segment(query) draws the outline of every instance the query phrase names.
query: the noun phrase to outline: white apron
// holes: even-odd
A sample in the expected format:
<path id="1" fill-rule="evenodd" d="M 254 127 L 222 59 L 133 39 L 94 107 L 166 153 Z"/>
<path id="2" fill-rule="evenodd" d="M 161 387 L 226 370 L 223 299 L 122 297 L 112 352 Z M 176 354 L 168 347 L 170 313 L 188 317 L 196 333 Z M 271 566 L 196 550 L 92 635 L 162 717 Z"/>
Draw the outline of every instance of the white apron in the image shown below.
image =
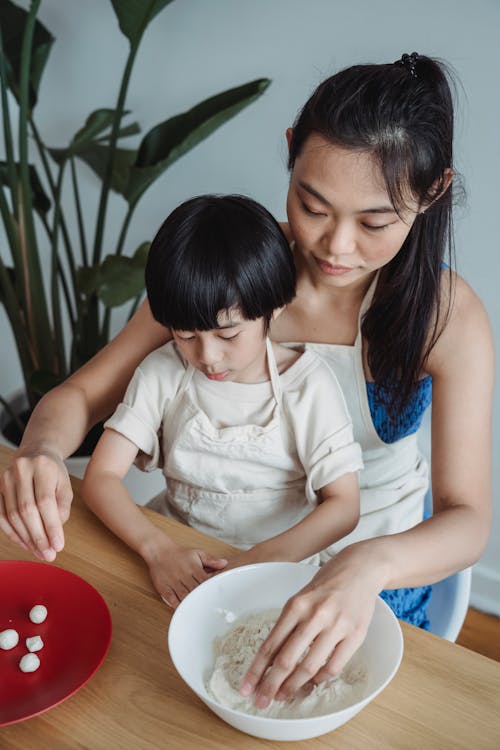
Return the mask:
<path id="1" fill-rule="evenodd" d="M 216 428 L 198 404 L 192 381 L 196 369 L 188 365 L 177 393 L 164 419 L 168 426 L 162 437 L 163 469 L 167 482 L 167 491 L 151 501 L 149 507 L 241 549 L 246 549 L 286 530 L 304 518 L 313 508 L 305 494 L 305 476 L 297 478 L 297 457 L 293 441 L 281 417 L 282 389 L 272 346 L 268 338 L 267 343 L 267 358 L 273 397 L 275 404 L 270 420 L 264 426 L 250 424 Z"/>
<path id="2" fill-rule="evenodd" d="M 311 349 L 329 365 L 338 379 L 344 394 L 353 424 L 354 439 L 361 445 L 364 467 L 359 474 L 361 510 L 360 520 L 355 530 L 321 553 L 321 561 L 325 562 L 334 554 L 347 545 L 360 540 L 405 531 L 421 521 L 423 516 L 423 501 L 428 485 L 428 466 L 417 445 L 417 432 L 390 444 L 384 442 L 377 434 L 371 416 L 363 366 L 361 320 L 371 301 L 377 280 L 376 276 L 362 303 L 358 321 L 358 332 L 354 346 L 313 343 L 307 343 L 306 348 Z"/>

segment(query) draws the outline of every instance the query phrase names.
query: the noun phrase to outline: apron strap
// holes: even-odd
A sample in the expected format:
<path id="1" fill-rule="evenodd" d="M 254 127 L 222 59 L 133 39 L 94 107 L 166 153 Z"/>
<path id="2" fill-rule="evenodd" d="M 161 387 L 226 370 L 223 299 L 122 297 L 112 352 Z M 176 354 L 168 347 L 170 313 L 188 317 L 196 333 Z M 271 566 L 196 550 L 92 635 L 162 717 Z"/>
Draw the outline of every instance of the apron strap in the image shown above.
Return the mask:
<path id="1" fill-rule="evenodd" d="M 363 316 L 370 307 L 376 288 L 379 275 L 379 271 L 377 271 L 362 301 L 358 318 L 358 330 L 354 346 L 356 349 L 361 351 L 362 347 L 362 342 L 361 325 Z"/>
<path id="2" fill-rule="evenodd" d="M 183 394 L 187 389 L 189 385 L 196 370 L 190 363 L 186 363 L 186 369 L 181 381 L 177 394 L 179 396 Z"/>
<path id="3" fill-rule="evenodd" d="M 163 423 L 172 412 L 187 389 L 192 379 L 195 370 L 196 369 L 181 357 L 186 366 L 185 371 L 183 375 L 178 389 L 174 397 L 168 407 L 163 416 Z"/>
<path id="4" fill-rule="evenodd" d="M 282 400 L 282 390 L 279 372 L 277 366 L 276 360 L 270 338 L 266 336 L 266 341 L 267 359 L 273 393 L 274 397 L 279 408 L 281 408 Z"/>

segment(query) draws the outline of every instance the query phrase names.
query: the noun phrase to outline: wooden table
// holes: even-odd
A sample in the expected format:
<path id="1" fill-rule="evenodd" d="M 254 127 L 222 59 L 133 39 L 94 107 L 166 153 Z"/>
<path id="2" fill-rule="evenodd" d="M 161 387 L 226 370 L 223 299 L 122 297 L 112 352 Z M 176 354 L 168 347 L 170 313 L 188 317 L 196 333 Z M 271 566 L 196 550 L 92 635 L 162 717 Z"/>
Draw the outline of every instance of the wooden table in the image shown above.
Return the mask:
<path id="1" fill-rule="evenodd" d="M 345 750 L 429 750 L 454 749 L 500 750 L 500 664 L 402 622 L 405 646 L 403 661 L 394 680 L 373 702 L 349 722 L 333 732 L 312 740 L 292 743 L 264 741 L 241 733 L 221 721 L 195 696 L 176 673 L 166 648 L 170 612 L 153 591 L 145 565 L 89 512 L 80 499 L 80 480 L 74 480 L 75 498 L 70 519 L 66 526 L 66 550 L 57 556 L 56 565 L 82 576 L 102 594 L 110 609 L 114 626 L 111 647 L 101 668 L 83 688 L 65 702 L 37 717 L 0 729 L 0 749 L 5 750 L 147 750 L 203 750 L 307 747 L 311 750 L 338 748 Z M 181 544 L 202 545 L 216 555 L 227 552 L 227 546 L 147 510 L 153 520 Z M 33 559 L 1 535 L 0 552 L 1 559 Z M 10 459 L 11 451 L 0 445 L 0 472 Z"/>

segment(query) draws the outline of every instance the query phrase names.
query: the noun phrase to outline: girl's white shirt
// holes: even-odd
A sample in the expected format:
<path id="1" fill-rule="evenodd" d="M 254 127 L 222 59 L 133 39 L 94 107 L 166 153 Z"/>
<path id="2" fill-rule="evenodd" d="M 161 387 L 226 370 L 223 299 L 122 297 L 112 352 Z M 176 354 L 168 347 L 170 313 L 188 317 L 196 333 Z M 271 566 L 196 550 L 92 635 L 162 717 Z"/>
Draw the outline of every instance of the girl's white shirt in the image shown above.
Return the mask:
<path id="1" fill-rule="evenodd" d="M 267 349 L 271 381 L 253 384 L 211 381 L 181 358 L 173 341 L 150 354 L 140 365 L 115 413 L 104 425 L 126 435 L 140 450 L 136 463 L 143 469 L 161 468 L 167 480 L 167 490 L 152 504 L 155 509 L 235 546 L 244 549 L 284 531 L 304 518 L 318 504 L 317 491 L 346 473 L 360 470 L 363 466 L 360 447 L 354 440 L 352 424 L 339 383 L 329 367 L 308 349 L 282 374 L 278 374 L 272 346 L 268 340 Z"/>

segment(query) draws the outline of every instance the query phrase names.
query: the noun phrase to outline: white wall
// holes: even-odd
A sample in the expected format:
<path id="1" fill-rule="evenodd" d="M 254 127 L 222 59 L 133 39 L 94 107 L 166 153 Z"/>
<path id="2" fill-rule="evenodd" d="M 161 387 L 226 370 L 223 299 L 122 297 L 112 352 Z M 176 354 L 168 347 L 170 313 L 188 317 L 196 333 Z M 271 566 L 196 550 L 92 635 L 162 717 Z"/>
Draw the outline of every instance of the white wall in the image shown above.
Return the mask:
<path id="1" fill-rule="evenodd" d="M 500 262 L 497 235 L 498 231 L 500 155 L 498 147 L 500 114 L 498 87 L 498 31 L 500 27 L 500 4 L 495 0 L 421 0 L 417 3 L 406 0 L 308 0 L 178 0 L 166 8 L 147 31 L 136 66 L 127 103 L 145 131 L 162 120 L 221 90 L 264 75 L 274 80 L 266 95 L 172 167 L 147 195 L 136 216 L 129 238 L 129 250 L 151 235 L 172 207 L 192 194 L 211 191 L 248 193 L 265 204 L 279 218 L 284 218 L 287 180 L 285 164 L 284 131 L 318 81 L 341 67 L 360 62 L 388 62 L 414 50 L 447 60 L 455 69 L 463 85 L 456 140 L 457 168 L 463 173 L 469 198 L 456 223 L 458 268 L 485 301 L 493 327 L 498 350 L 500 335 L 500 296 L 497 291 Z M 40 17 L 57 38 L 44 78 L 38 115 L 41 132 L 49 143 L 62 146 L 83 122 L 90 110 L 115 103 L 117 84 L 128 46 L 118 29 L 108 0 L 43 0 Z M 500 615 L 500 522 L 497 511 L 490 544 L 473 577 L 473 603 Z M 19 371 L 9 330 L 2 311 L 0 318 L 1 353 L 0 392 L 4 394 L 19 384 Z M 84 188 L 88 210 L 93 209 L 95 183 L 90 173 Z M 494 415 L 494 455 L 498 453 L 500 409 L 497 397 Z M 495 507 L 500 508 L 500 472 L 497 464 L 494 468 Z M 123 203 L 118 198 L 112 203 L 117 217 L 122 215 Z M 108 222 L 108 237 L 113 237 L 113 221 Z"/>

